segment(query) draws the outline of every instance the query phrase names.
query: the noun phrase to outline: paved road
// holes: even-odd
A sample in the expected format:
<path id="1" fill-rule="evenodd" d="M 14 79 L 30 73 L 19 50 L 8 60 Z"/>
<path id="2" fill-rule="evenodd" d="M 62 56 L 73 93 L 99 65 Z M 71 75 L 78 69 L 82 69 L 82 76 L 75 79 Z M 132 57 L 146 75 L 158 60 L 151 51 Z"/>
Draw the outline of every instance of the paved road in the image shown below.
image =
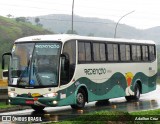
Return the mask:
<path id="1" fill-rule="evenodd" d="M 86 107 L 82 110 L 77 110 L 79 111 L 72 110 L 70 106 L 60 107 L 48 107 L 41 113 L 37 113 L 31 109 L 24 110 L 11 112 L 1 113 L 0 112 L 0 116 L 5 115 L 15 115 L 24 116 L 22 115 L 29 116 L 41 116 L 44 120 L 48 121 L 61 120 L 65 118 L 73 117 L 76 115 L 92 112 L 103 110 L 111 111 L 116 110 L 132 112 L 132 111 L 147 110 L 155 109 L 160 108 L 160 86 L 157 86 L 157 88 L 155 91 L 145 94 L 141 95 L 139 102 L 126 102 L 125 98 L 120 98 L 110 99 L 109 102 L 103 103 L 103 106 L 102 103 L 92 102 L 86 105 Z"/>

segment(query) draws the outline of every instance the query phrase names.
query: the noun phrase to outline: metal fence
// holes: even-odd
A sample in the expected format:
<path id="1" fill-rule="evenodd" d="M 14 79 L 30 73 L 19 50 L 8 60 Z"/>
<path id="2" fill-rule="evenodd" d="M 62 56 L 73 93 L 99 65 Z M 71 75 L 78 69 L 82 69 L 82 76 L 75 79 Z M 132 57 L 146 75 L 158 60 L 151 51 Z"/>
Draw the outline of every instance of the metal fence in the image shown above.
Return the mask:
<path id="1" fill-rule="evenodd" d="M 7 80 L 0 80 L 0 102 L 4 102 L 5 101 L 7 105 L 8 103 L 8 85 Z"/>

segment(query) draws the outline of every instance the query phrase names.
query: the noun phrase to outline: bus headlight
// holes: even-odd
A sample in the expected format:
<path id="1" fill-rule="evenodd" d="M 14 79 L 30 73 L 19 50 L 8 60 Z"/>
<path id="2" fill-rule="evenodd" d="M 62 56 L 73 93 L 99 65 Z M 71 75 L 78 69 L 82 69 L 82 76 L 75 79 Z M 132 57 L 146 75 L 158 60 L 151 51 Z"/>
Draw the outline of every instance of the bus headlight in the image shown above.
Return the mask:
<path id="1" fill-rule="evenodd" d="M 19 94 L 12 92 L 8 92 L 8 96 L 11 97 L 15 97 Z"/>
<path id="2" fill-rule="evenodd" d="M 53 101 L 53 103 L 55 106 L 58 102 L 57 101 Z"/>
<path id="3" fill-rule="evenodd" d="M 42 96 L 47 97 L 55 97 L 59 94 L 57 93 L 48 93 L 50 94 L 45 94 Z"/>

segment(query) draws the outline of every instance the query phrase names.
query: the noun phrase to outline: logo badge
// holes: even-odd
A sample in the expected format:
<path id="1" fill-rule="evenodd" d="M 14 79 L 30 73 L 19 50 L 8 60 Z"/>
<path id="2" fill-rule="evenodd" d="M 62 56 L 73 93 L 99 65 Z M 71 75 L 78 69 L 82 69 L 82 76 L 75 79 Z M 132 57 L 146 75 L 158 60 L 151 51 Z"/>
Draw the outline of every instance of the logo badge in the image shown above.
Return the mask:
<path id="1" fill-rule="evenodd" d="M 38 97 L 42 95 L 38 93 L 34 93 L 30 95 L 33 97 Z"/>

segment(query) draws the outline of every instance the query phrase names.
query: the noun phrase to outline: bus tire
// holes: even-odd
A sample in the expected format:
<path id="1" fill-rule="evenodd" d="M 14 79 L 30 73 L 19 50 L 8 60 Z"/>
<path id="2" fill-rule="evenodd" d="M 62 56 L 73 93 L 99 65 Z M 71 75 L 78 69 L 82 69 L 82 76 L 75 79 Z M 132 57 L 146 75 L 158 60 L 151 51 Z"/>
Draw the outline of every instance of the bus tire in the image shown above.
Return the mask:
<path id="1" fill-rule="evenodd" d="M 76 98 L 76 104 L 72 105 L 71 104 L 72 109 L 80 109 L 84 108 L 86 100 L 86 94 L 84 90 L 80 88 L 77 93 Z"/>
<path id="2" fill-rule="evenodd" d="M 132 96 L 125 96 L 125 98 L 127 101 L 131 101 L 132 100 Z"/>
<path id="3" fill-rule="evenodd" d="M 139 84 L 137 82 L 134 88 L 134 95 L 132 96 L 125 96 L 126 100 L 129 101 L 133 101 L 131 100 L 138 101 L 140 97 L 140 89 L 141 91 Z"/>
<path id="4" fill-rule="evenodd" d="M 138 83 L 137 82 L 134 88 L 134 93 L 133 100 L 138 101 L 140 97 L 140 87 Z"/>
<path id="5" fill-rule="evenodd" d="M 31 106 L 33 110 L 34 109 L 36 111 L 44 111 L 42 110 L 46 107 L 42 106 L 37 106 L 33 105 Z"/>

